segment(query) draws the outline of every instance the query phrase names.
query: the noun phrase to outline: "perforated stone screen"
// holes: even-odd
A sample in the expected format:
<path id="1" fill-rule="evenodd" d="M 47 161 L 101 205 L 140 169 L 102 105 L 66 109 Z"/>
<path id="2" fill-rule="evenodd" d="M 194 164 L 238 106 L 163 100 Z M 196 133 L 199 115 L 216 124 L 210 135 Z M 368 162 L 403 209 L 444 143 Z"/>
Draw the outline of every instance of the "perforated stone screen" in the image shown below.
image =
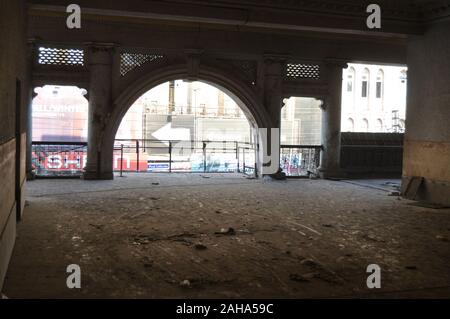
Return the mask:
<path id="1" fill-rule="evenodd" d="M 310 79 L 319 80 L 320 78 L 320 67 L 319 65 L 311 64 L 295 64 L 289 63 L 288 65 L 287 63 L 286 76 L 289 79 Z"/>
<path id="2" fill-rule="evenodd" d="M 50 48 L 41 47 L 39 50 L 38 60 L 38 64 L 45 65 L 73 66 L 84 66 L 84 50 L 72 49 Z"/>
<path id="3" fill-rule="evenodd" d="M 153 62 L 163 58 L 163 55 L 151 54 L 129 53 L 122 53 L 121 56 L 121 61 L 120 72 L 121 76 L 124 76 L 129 72 L 136 68 L 140 67 L 145 64 L 149 62 Z"/>

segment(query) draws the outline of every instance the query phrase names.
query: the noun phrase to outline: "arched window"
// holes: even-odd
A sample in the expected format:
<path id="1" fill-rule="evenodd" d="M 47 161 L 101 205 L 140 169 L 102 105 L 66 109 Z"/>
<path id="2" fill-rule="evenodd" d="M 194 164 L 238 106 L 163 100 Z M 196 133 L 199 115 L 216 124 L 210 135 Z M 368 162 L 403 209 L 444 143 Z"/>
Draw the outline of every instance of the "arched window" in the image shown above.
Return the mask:
<path id="1" fill-rule="evenodd" d="M 369 87 L 370 75 L 370 71 L 366 68 L 365 70 L 364 68 L 362 79 L 362 92 L 361 94 L 362 98 L 367 98 L 369 94 Z"/>
<path id="2" fill-rule="evenodd" d="M 383 121 L 380 119 L 378 119 L 377 122 L 377 128 L 378 132 L 383 132 Z"/>
<path id="3" fill-rule="evenodd" d="M 347 79 L 347 92 L 353 92 L 354 85 L 355 73 L 355 69 L 352 67 L 351 67 L 348 72 Z"/>
<path id="4" fill-rule="evenodd" d="M 367 119 L 363 119 L 362 124 L 362 131 L 365 132 L 369 132 L 369 123 Z"/>
<path id="5" fill-rule="evenodd" d="M 350 132 L 354 132 L 354 120 L 352 118 L 348 118 L 347 123 L 347 131 Z"/>
<path id="6" fill-rule="evenodd" d="M 376 91 L 376 97 L 377 99 L 381 99 L 383 97 L 384 85 L 384 74 L 383 70 L 380 69 L 377 74 Z"/>

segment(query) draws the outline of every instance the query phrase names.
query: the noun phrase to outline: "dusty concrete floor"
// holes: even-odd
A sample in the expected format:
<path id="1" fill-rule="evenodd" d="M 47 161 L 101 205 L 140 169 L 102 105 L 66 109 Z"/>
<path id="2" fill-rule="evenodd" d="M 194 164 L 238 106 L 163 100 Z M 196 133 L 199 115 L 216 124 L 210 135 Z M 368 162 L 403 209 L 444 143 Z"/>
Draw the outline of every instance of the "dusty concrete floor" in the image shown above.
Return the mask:
<path id="1" fill-rule="evenodd" d="M 269 182 L 250 180 L 238 175 L 193 175 L 185 174 L 163 175 L 130 175 L 113 181 L 41 180 L 29 183 L 28 203 L 23 222 L 19 224 L 17 242 L 3 291 L 10 298 L 154 298 L 198 298 L 299 298 L 322 297 L 450 297 L 450 210 L 417 207 L 382 190 L 341 182 L 317 180 L 296 180 Z M 366 267 L 374 262 L 382 267 L 382 289 L 370 290 L 366 287 Z M 66 267 L 70 264 L 80 264 L 82 272 L 82 290 L 69 290 L 66 286 Z M 221 229 L 234 228 L 235 233 L 221 234 Z M 190 285 L 179 285 L 188 279 Z"/>

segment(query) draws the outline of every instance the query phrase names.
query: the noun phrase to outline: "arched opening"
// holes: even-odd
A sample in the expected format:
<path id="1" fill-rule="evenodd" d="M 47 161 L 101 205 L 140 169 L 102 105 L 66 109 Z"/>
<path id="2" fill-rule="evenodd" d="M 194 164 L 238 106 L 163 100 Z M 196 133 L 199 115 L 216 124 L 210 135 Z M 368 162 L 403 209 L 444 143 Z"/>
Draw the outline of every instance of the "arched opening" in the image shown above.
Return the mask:
<path id="1" fill-rule="evenodd" d="M 308 176 L 319 168 L 320 161 L 321 135 L 322 131 L 322 110 L 320 107 L 323 103 L 315 98 L 301 97 L 292 97 L 284 100 L 284 106 L 281 111 L 280 154 L 280 165 L 284 173 L 289 177 L 301 177 Z"/>
<path id="2" fill-rule="evenodd" d="M 237 101 L 217 87 L 201 81 L 172 80 L 158 85 L 149 90 L 139 97 L 126 112 L 117 131 L 115 138 L 115 148 L 113 166 L 114 171 L 141 172 L 219 172 L 223 173 L 242 172 L 249 174 L 255 174 L 256 149 L 254 133 L 255 123 L 254 119 L 241 109 Z"/>
<path id="3" fill-rule="evenodd" d="M 355 68 L 351 67 L 350 67 L 347 72 L 347 80 L 346 91 L 349 93 L 353 93 L 354 91 L 355 73 L 356 75 Z"/>
<path id="4" fill-rule="evenodd" d="M 244 82 L 221 70 L 204 65 L 195 74 L 195 80 L 185 64 L 163 67 L 153 72 L 146 73 L 136 80 L 125 83 L 117 95 L 113 97 L 111 112 L 103 115 L 104 126 L 97 127 L 98 133 L 90 142 L 88 146 L 88 161 L 84 175 L 84 179 L 110 179 L 114 178 L 113 160 L 114 154 L 115 137 L 123 118 L 131 106 L 143 95 L 152 88 L 169 81 L 174 81 L 178 79 L 194 80 L 209 84 L 221 90 L 235 101 L 247 118 L 256 133 L 256 128 L 267 128 L 278 127 L 277 121 L 270 116 L 263 106 L 263 102 L 261 96 L 257 94 L 251 83 Z M 261 172 L 262 166 L 259 153 L 256 159 L 257 173 Z M 255 136 L 255 141 L 259 139 Z"/>
<path id="5" fill-rule="evenodd" d="M 87 90 L 73 86 L 46 85 L 42 87 L 38 87 L 33 91 L 37 96 L 33 99 L 32 108 L 32 140 L 38 142 L 87 142 L 88 106 L 88 102 L 86 98 Z"/>
<path id="6" fill-rule="evenodd" d="M 85 89 L 74 86 L 46 85 L 34 89 L 35 96 L 32 102 L 31 116 L 32 128 L 32 138 L 31 163 L 34 174 L 39 177 L 64 176 L 81 176 L 83 168 L 85 167 L 87 155 L 88 123 L 88 101 L 86 98 L 87 92 Z"/>

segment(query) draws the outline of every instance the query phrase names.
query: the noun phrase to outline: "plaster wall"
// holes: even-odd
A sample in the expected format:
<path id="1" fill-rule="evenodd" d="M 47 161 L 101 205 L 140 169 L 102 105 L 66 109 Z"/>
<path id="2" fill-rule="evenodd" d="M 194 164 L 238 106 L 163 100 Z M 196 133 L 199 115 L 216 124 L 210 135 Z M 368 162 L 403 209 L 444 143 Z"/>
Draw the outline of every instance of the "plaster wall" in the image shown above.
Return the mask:
<path id="1" fill-rule="evenodd" d="M 450 21 L 431 25 L 423 37 L 411 37 L 408 48 L 408 105 L 406 117 L 406 130 L 403 175 L 405 184 L 408 177 L 424 177 L 424 182 L 418 192 L 417 198 L 450 206 L 450 88 L 449 84 L 450 80 Z"/>

